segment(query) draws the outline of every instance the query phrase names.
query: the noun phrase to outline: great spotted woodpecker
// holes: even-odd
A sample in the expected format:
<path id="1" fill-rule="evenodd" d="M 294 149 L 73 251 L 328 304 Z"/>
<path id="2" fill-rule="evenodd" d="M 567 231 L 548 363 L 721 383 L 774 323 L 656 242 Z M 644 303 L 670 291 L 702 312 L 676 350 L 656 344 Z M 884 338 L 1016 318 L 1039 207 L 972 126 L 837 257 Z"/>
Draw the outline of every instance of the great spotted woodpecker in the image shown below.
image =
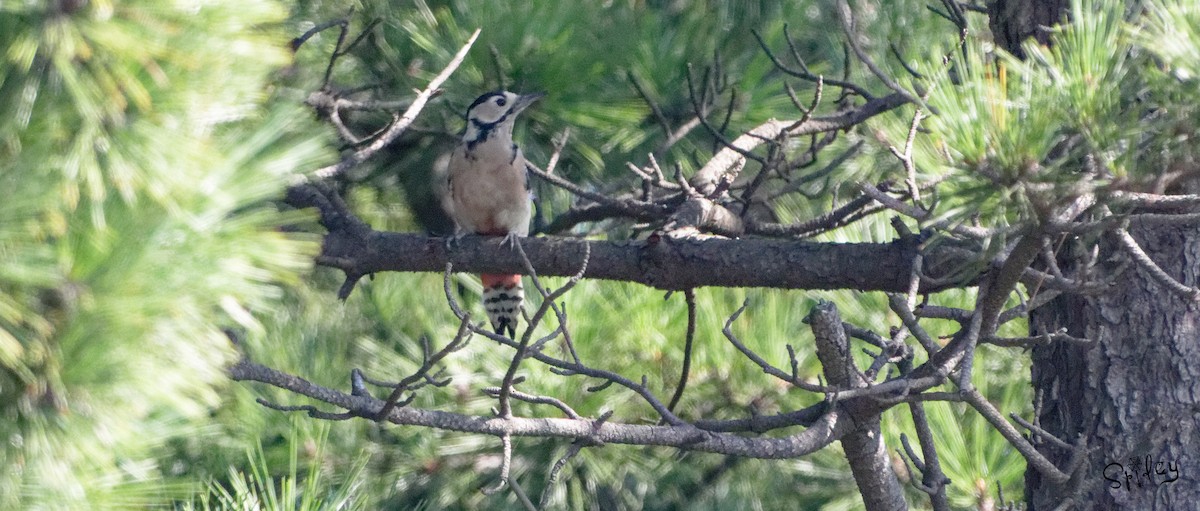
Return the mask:
<path id="1" fill-rule="evenodd" d="M 504 237 L 502 244 L 515 244 L 517 237 L 527 236 L 531 213 L 525 160 L 519 148 L 511 139 L 516 116 L 544 94 L 520 95 L 505 91 L 495 91 L 481 95 L 468 108 L 466 130 L 448 165 L 448 193 L 445 208 L 457 225 L 459 235 L 468 233 Z M 523 290 L 521 274 L 481 274 L 483 303 L 493 328 L 498 333 L 513 336 L 522 310 Z"/>

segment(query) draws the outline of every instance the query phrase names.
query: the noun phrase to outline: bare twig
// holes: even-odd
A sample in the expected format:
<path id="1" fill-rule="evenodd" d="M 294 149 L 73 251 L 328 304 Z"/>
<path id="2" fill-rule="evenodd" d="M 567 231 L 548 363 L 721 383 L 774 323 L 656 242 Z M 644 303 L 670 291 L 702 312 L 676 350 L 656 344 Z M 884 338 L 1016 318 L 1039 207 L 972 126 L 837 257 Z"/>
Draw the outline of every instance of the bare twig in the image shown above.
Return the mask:
<path id="1" fill-rule="evenodd" d="M 508 482 L 518 500 L 526 511 L 539 511 L 535 505 L 534 505 L 521 485 L 515 478 L 510 478 Z"/>
<path id="2" fill-rule="evenodd" d="M 725 336 L 737 350 L 761 368 L 763 372 L 790 384 L 811 392 L 824 393 L 836 391 L 836 389 L 810 384 L 796 378 L 772 365 L 755 352 L 747 347 L 732 331 L 732 325 L 748 307 L 749 301 L 747 300 L 728 318 L 722 331 Z"/>
<path id="3" fill-rule="evenodd" d="M 334 413 L 322 411 L 311 405 L 298 405 L 294 406 L 288 405 L 279 405 L 263 398 L 257 398 L 256 401 L 261 405 L 275 410 L 287 412 L 306 412 L 309 417 L 325 420 L 336 421 L 347 420 L 354 417 L 354 414 L 348 413 Z"/>
<path id="4" fill-rule="evenodd" d="M 936 342 L 920 324 L 906 300 L 899 295 L 895 294 L 889 294 L 889 303 L 891 310 L 897 314 L 909 332 L 911 332 L 928 354 L 931 355 L 939 351 L 940 347 Z"/>
<path id="5" fill-rule="evenodd" d="M 667 214 L 667 209 L 655 203 L 631 199 L 619 200 L 600 193 L 587 190 L 563 178 L 556 174 L 552 174 L 542 170 L 534 164 L 526 162 L 527 169 L 534 175 L 545 180 L 551 184 L 567 191 L 577 196 L 597 203 L 604 204 L 631 215 L 637 215 L 643 212 L 648 212 L 656 216 Z"/>
<path id="6" fill-rule="evenodd" d="M 804 115 L 782 131 L 786 132 L 790 132 L 798 128 L 811 119 L 821 102 L 823 97 L 824 81 L 824 77 L 819 77 L 816 84 L 812 100 L 807 108 L 797 105 Z"/>
<path id="7" fill-rule="evenodd" d="M 929 219 L 930 214 L 922 209 L 908 205 L 890 196 L 874 185 L 862 181 L 858 186 L 861 191 L 890 209 L 909 217 L 923 222 Z M 958 224 L 953 224 L 948 221 L 943 220 L 932 223 L 929 227 L 940 229 L 945 229 L 957 234 L 974 238 L 988 238 L 994 234 L 991 230 Z"/>
<path id="8" fill-rule="evenodd" d="M 525 336 L 529 336 L 535 328 L 535 324 L 545 313 L 545 308 L 548 304 L 555 314 L 566 346 L 575 363 L 579 363 L 579 358 L 574 346 L 570 331 L 567 325 L 567 317 L 565 312 L 555 301 L 573 288 L 583 277 L 591 260 L 591 244 L 586 242 L 578 271 L 568 279 L 565 284 L 553 292 L 548 292 L 542 285 L 537 273 L 522 246 L 518 244 L 516 247 L 526 271 L 541 296 L 543 301 L 530 324 Z"/>
<path id="9" fill-rule="evenodd" d="M 669 138 L 673 136 L 672 127 L 655 100 L 651 97 L 649 92 L 639 78 L 631 70 L 627 72 L 627 78 L 641 97 L 651 111 L 652 114 L 663 130 L 664 134 Z"/>
<path id="10" fill-rule="evenodd" d="M 912 154 L 913 145 L 920 122 L 924 117 L 920 108 L 917 108 L 913 116 L 903 149 L 899 149 L 894 146 L 889 145 L 888 149 L 901 161 L 906 173 L 905 181 L 909 195 L 915 206 L 920 207 L 921 197 L 920 189 L 918 185 L 915 165 Z"/>
<path id="11" fill-rule="evenodd" d="M 669 191 L 679 192 L 684 188 L 678 183 L 666 179 L 653 156 L 653 154 L 649 154 L 650 165 L 647 169 L 643 169 L 629 162 L 626 163 L 626 167 L 649 185 Z M 642 200 L 646 201 L 651 198 L 645 195 Z"/>
<path id="12" fill-rule="evenodd" d="M 823 178 L 830 175 L 832 172 L 858 153 L 866 143 L 861 140 L 856 142 L 844 151 L 833 158 L 822 168 L 815 172 L 807 173 L 800 178 L 794 180 L 768 196 L 768 200 L 773 200 L 784 195 L 798 191 L 814 180 Z M 808 193 L 800 192 L 806 196 L 810 196 Z"/>
<path id="13" fill-rule="evenodd" d="M 762 157 L 754 154 L 747 148 L 730 141 L 720 129 L 708 123 L 707 118 L 709 106 L 705 101 L 704 90 L 698 96 L 692 75 L 692 68 L 689 64 L 686 76 L 690 98 L 692 103 L 694 113 L 709 133 L 724 149 L 733 151 L 741 157 L 741 164 L 744 165 L 745 159 L 750 159 L 765 165 L 767 161 Z M 736 175 L 741 170 L 740 166 L 735 170 L 731 170 L 729 181 L 731 182 Z M 773 136 L 759 141 L 774 139 Z M 714 192 L 708 191 L 704 195 L 710 195 Z"/>
<path id="14" fill-rule="evenodd" d="M 581 419 L 582 417 L 564 402 L 556 398 L 549 396 L 537 396 L 513 390 L 509 393 L 511 398 L 530 403 L 535 404 L 551 405 L 559 409 L 568 417 L 574 419 Z M 487 395 L 494 398 L 499 396 L 500 392 L 500 387 L 487 387 L 482 390 Z"/>
<path id="15" fill-rule="evenodd" d="M 568 452 L 554 463 L 548 477 L 546 486 L 540 499 L 540 504 L 543 509 L 547 505 L 551 490 L 555 485 L 561 471 L 571 459 L 579 453 L 584 447 L 591 446 L 602 446 L 603 442 L 597 439 L 594 433 L 600 429 L 611 417 L 613 412 L 611 410 L 605 412 L 592 423 L 593 435 L 577 438 L 568 449 Z"/>
<path id="16" fill-rule="evenodd" d="M 502 435 L 571 438 L 590 437 L 607 444 L 653 445 L 678 447 L 688 450 L 770 459 L 794 458 L 813 452 L 837 440 L 852 427 L 837 409 L 827 410 L 814 420 L 806 422 L 810 426 L 802 432 L 782 437 L 749 438 L 734 434 L 704 431 L 681 422 L 669 425 L 621 424 L 608 423 L 593 432 L 593 421 L 564 418 L 547 418 L 531 419 L 515 417 L 510 419 L 471 416 L 441 411 L 406 407 L 394 409 L 387 419 L 394 424 L 421 426 L 494 436 Z M 248 361 L 243 361 L 229 368 L 232 378 L 237 381 L 257 381 L 343 408 L 356 417 L 375 417 L 382 406 L 382 401 L 365 396 L 356 396 L 316 385 L 303 379 Z"/>
<path id="17" fill-rule="evenodd" d="M 509 399 L 516 374 L 521 362 L 525 356 L 534 331 L 544 314 L 547 306 L 544 300 L 533 320 L 529 320 L 528 325 L 520 341 L 516 346 L 515 353 L 505 374 L 498 394 L 499 408 L 498 416 L 505 418 L 511 418 L 511 408 Z M 514 239 L 514 246 L 520 251 L 520 239 Z M 538 290 L 544 292 L 539 283 Z"/>
<path id="18" fill-rule="evenodd" d="M 500 436 L 502 443 L 502 459 L 499 478 L 495 486 L 482 489 L 483 494 L 490 496 L 496 494 L 507 486 L 510 481 L 510 476 L 512 456 L 512 442 L 510 434 L 505 433 Z"/>
<path id="19" fill-rule="evenodd" d="M 1018 318 L 1026 316 L 1029 312 L 1045 305 L 1061 294 L 1059 290 L 1047 290 L 1039 293 L 1031 299 L 1002 312 L 997 321 L 1001 325 Z M 964 324 L 971 321 L 972 313 L 966 310 L 943 306 L 923 304 L 914 309 L 914 314 L 923 318 L 948 319 Z"/>
<path id="20" fill-rule="evenodd" d="M 843 323 L 843 327 L 849 336 L 862 340 L 876 347 L 883 349 L 888 348 L 889 340 L 874 332 L 857 326 L 847 322 Z"/>
<path id="21" fill-rule="evenodd" d="M 917 468 L 918 472 L 922 471 L 920 459 L 916 457 L 916 453 L 912 449 L 906 435 L 901 433 L 901 441 L 904 449 L 903 453 L 900 449 L 896 450 L 898 456 L 903 460 L 904 464 L 905 474 L 911 485 L 924 493 L 931 495 L 935 494 L 936 490 L 927 486 L 917 479 L 914 474 L 910 463 Z"/>
<path id="22" fill-rule="evenodd" d="M 925 79 L 924 75 L 912 68 L 904 59 L 895 43 L 889 43 L 889 47 L 893 55 L 903 68 L 914 78 L 921 80 Z"/>
<path id="23" fill-rule="evenodd" d="M 545 172 L 548 174 L 553 174 L 561 154 L 569 139 L 571 132 L 569 127 L 563 130 L 553 141 L 553 150 L 546 167 Z"/>
<path id="24" fill-rule="evenodd" d="M 1066 451 L 1074 450 L 1074 446 L 1060 439 L 1056 436 L 1048 432 L 1040 427 L 1030 423 L 1015 413 L 1008 414 L 1012 419 L 1023 427 L 1036 434 L 1039 439 L 1043 439 Z"/>
<path id="25" fill-rule="evenodd" d="M 724 180 L 730 181 L 740 173 L 750 151 L 767 140 L 773 140 L 790 127 L 786 132 L 788 136 L 797 136 L 843 129 L 860 123 L 871 117 L 893 109 L 908 102 L 902 95 L 893 94 L 885 97 L 873 99 L 860 107 L 837 115 L 826 117 L 813 117 L 803 124 L 793 127 L 795 120 L 777 120 L 765 122 L 736 139 L 715 154 L 691 179 L 692 185 L 703 194 L 710 195 L 716 188 L 718 183 Z"/>
<path id="26" fill-rule="evenodd" d="M 545 508 L 549 502 L 551 492 L 555 487 L 562 469 L 587 445 L 580 439 L 570 444 L 566 453 L 555 462 L 551 469 L 539 503 L 540 507 Z"/>
<path id="27" fill-rule="evenodd" d="M 613 372 L 594 368 L 583 365 L 576 356 L 574 362 L 559 359 L 540 351 L 524 350 L 520 343 L 509 338 L 484 329 L 482 323 L 470 326 L 472 331 L 508 347 L 516 349 L 526 356 L 537 360 L 558 370 L 558 374 L 567 375 L 582 375 L 606 380 L 611 384 L 615 383 L 633 391 L 640 396 L 671 425 L 684 425 L 683 421 L 673 414 L 648 388 L 644 383 L 638 384 L 625 377 Z M 443 289 L 452 311 L 461 320 L 467 315 L 453 298 L 450 284 L 450 276 L 452 267 L 448 262 L 443 281 Z M 567 285 L 545 296 L 544 300 L 551 303 L 574 285 L 570 280 Z M 585 271 L 590 249 L 585 252 L 583 269 L 576 273 L 572 280 L 577 281 Z M 539 313 L 544 315 L 546 308 L 545 303 L 539 309 Z M 526 338 L 530 335 L 532 328 L 526 328 Z M 545 293 L 544 289 L 538 291 Z"/>
<path id="28" fill-rule="evenodd" d="M 385 132 L 380 135 L 370 144 L 344 157 L 336 164 L 324 167 L 313 172 L 313 176 L 319 179 L 326 179 L 339 174 L 362 163 L 398 138 L 412 123 L 430 99 L 438 92 L 440 87 L 458 67 L 464 59 L 480 33 L 478 28 L 445 68 L 428 85 L 424 90 L 420 92 L 397 122 L 393 123 Z"/>
<path id="29" fill-rule="evenodd" d="M 1036 346 L 1048 346 L 1057 343 L 1066 343 L 1084 346 L 1089 346 L 1093 345 L 1093 340 L 1082 338 L 1072 336 L 1064 332 L 1055 332 L 1053 333 L 1045 333 L 1036 336 L 1009 338 L 991 336 L 981 339 L 979 342 L 1004 347 L 1021 347 L 1028 348 Z"/>
<path id="30" fill-rule="evenodd" d="M 1200 289 L 1182 284 L 1168 274 L 1144 252 L 1135 239 L 1125 229 L 1118 229 L 1115 233 L 1122 246 L 1129 255 L 1131 259 L 1155 281 L 1171 292 L 1186 300 L 1193 301 L 1200 300 Z"/>
<path id="31" fill-rule="evenodd" d="M 808 220 L 791 224 L 784 224 L 749 222 L 746 228 L 746 233 L 766 236 L 806 238 L 831 231 L 851 224 L 862 216 L 859 214 L 869 211 L 880 211 L 879 207 L 873 210 L 868 206 L 874 200 L 869 197 L 859 196 L 840 207 Z"/>
<path id="32" fill-rule="evenodd" d="M 859 45 L 856 23 L 852 12 L 846 0 L 838 0 L 837 5 L 838 16 L 850 47 L 860 61 L 878 78 L 890 89 L 904 97 L 909 102 L 924 106 L 924 102 L 902 87 L 883 71 Z"/>
<path id="33" fill-rule="evenodd" d="M 347 17 L 332 20 L 316 25 L 308 30 L 303 34 L 293 39 L 290 44 L 293 51 L 296 51 L 312 37 L 321 32 L 335 26 L 345 27 L 349 22 L 349 15 Z"/>
<path id="34" fill-rule="evenodd" d="M 571 342 L 566 325 L 566 317 L 555 301 L 576 285 L 586 270 L 590 257 L 590 248 L 585 251 L 580 270 L 561 287 L 553 292 L 547 292 L 541 283 L 521 244 L 520 239 L 515 239 L 514 246 L 525 264 L 531 280 L 543 298 L 542 303 L 529 321 L 526 329 L 519 343 L 509 368 L 505 375 L 499 394 L 500 412 L 501 416 L 506 418 L 511 416 L 511 408 L 508 400 L 516 371 L 524 357 L 535 330 L 548 310 L 552 308 L 556 314 L 565 340 L 574 359 L 578 363 L 578 357 Z"/>
<path id="35" fill-rule="evenodd" d="M 427 352 L 428 348 L 424 345 L 425 353 L 423 363 L 417 371 L 398 382 L 390 395 L 389 395 L 380 411 L 377 420 L 382 420 L 386 418 L 398 401 L 403 392 L 409 389 L 410 385 L 426 376 L 429 370 L 449 354 L 465 347 L 471 338 L 470 323 L 470 313 L 463 315 L 459 328 L 454 338 L 442 349 L 430 356 Z"/>
<path id="36" fill-rule="evenodd" d="M 1070 478 L 1070 474 L 1063 472 L 1039 452 L 1023 437 L 977 389 L 971 388 L 964 388 L 962 393 L 966 401 L 974 408 L 1012 445 L 1016 448 L 1029 463 L 1029 465 L 1057 484 L 1062 484 Z"/>
<path id="37" fill-rule="evenodd" d="M 679 381 L 675 391 L 668 404 L 668 409 L 674 412 L 676 406 L 682 397 L 687 385 L 691 364 L 694 337 L 696 326 L 696 314 L 695 291 L 689 288 L 684 290 L 684 295 L 687 308 L 687 322 L 683 355 L 683 359 Z"/>
<path id="38" fill-rule="evenodd" d="M 333 111 L 337 112 L 350 111 L 381 111 L 392 112 L 410 107 L 412 103 L 412 99 L 392 100 L 373 100 L 369 99 L 355 100 L 344 97 L 345 91 L 331 91 L 319 90 L 310 94 L 305 100 L 305 104 L 320 111 Z M 398 113 L 395 117 L 399 117 Z"/>
<path id="39" fill-rule="evenodd" d="M 801 69 L 794 69 L 784 64 L 771 50 L 756 29 L 751 31 L 766 55 L 770 58 L 776 68 L 792 76 L 811 82 L 822 81 L 830 85 L 852 91 L 860 96 L 869 99 L 874 98 L 867 90 L 858 85 L 848 81 L 825 78 L 819 75 L 812 74 L 804 63 L 795 47 L 793 40 L 787 35 L 785 26 L 785 37 L 793 56 L 799 65 Z"/>
<path id="40" fill-rule="evenodd" d="M 747 307 L 748 302 L 742 305 L 725 323 L 723 333 L 735 348 L 761 368 L 763 372 L 804 390 L 824 394 L 828 400 L 835 401 L 864 396 L 880 396 L 891 395 L 894 401 L 898 402 L 912 391 L 922 391 L 941 383 L 944 377 L 940 375 L 912 378 L 901 378 L 862 388 L 842 388 L 811 384 L 792 377 L 787 373 L 773 366 L 739 340 L 732 332 L 731 325 Z M 885 346 L 881 338 L 879 346 Z"/>
<path id="41" fill-rule="evenodd" d="M 945 489 L 950 482 L 942 470 L 934 439 L 933 433 L 928 423 L 923 404 L 919 402 L 910 402 L 909 406 L 920 445 L 924 456 L 923 463 L 919 468 L 923 476 L 922 485 L 932 491 L 925 492 L 930 495 L 932 507 L 937 511 L 949 511 L 950 508 Z M 906 441 L 905 446 L 912 457 L 911 448 Z"/>
<path id="42" fill-rule="evenodd" d="M 1111 197 L 1117 204 L 1139 208 L 1144 211 L 1167 211 L 1174 212 L 1200 209 L 1200 195 L 1167 195 L 1138 192 L 1116 191 L 1111 193 Z"/>

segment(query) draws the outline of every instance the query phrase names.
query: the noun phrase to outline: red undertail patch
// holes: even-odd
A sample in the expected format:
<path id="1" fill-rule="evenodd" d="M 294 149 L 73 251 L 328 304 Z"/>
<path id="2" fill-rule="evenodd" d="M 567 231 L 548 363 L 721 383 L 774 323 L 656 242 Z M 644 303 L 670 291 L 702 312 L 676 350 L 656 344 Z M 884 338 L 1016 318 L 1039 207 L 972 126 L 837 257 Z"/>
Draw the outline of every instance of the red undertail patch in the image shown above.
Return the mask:
<path id="1" fill-rule="evenodd" d="M 521 276 L 518 274 L 501 275 L 497 274 L 480 274 L 482 284 L 485 289 L 498 287 L 509 288 L 521 285 Z"/>

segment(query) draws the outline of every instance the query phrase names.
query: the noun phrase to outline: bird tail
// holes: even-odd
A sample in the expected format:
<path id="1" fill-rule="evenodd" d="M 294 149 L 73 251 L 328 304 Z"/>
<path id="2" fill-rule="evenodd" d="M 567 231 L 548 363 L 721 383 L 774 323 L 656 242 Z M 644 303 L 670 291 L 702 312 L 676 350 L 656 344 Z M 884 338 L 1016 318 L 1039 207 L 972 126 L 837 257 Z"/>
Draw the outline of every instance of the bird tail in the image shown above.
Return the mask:
<path id="1" fill-rule="evenodd" d="M 515 336 L 515 328 L 518 322 L 522 309 L 522 304 L 524 296 L 521 275 L 517 274 L 500 275 L 496 274 L 481 274 L 481 279 L 483 286 L 482 298 L 484 306 L 494 331 L 504 336 L 506 329 L 510 337 Z"/>

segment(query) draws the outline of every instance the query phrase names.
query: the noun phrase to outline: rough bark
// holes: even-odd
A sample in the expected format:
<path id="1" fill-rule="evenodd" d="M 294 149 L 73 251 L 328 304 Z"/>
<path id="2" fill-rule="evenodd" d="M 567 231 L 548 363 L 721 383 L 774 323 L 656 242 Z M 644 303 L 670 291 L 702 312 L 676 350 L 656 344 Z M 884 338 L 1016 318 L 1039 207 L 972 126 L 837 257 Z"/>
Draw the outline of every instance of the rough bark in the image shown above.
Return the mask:
<path id="1" fill-rule="evenodd" d="M 1141 268 L 1131 267 L 1109 292 L 1094 296 L 1063 296 L 1031 317 L 1031 330 L 1035 335 L 1064 328 L 1069 334 L 1094 340 L 1090 348 L 1063 343 L 1033 349 L 1032 383 L 1043 405 L 1038 419 L 1043 428 L 1068 442 L 1086 434 L 1091 451 L 1082 470 L 1064 486 L 1052 485 L 1033 470 L 1026 473 L 1026 496 L 1031 510 L 1051 509 L 1077 489 L 1075 509 L 1129 509 L 1162 510 L 1193 508 L 1200 499 L 1200 392 L 1200 317 L 1200 304 L 1166 291 Z M 1135 229 L 1133 236 L 1158 265 L 1185 285 L 1196 286 L 1200 275 L 1200 233 L 1173 227 Z M 1064 465 L 1069 453 L 1043 442 L 1037 448 L 1052 460 Z M 1110 257 L 1104 270 L 1115 271 L 1125 257 Z M 1121 254 L 1116 242 L 1105 245 L 1109 254 Z"/>
<path id="2" fill-rule="evenodd" d="M 1108 293 L 1090 296 L 1065 294 L 1030 315 L 1031 334 L 1062 332 L 1094 341 L 1090 346 L 1062 342 L 1032 349 L 1032 381 L 1038 425 L 1068 443 L 1084 436 L 1090 451 L 1082 467 L 1069 482 L 1057 486 L 1032 469 L 1026 472 L 1026 500 L 1030 510 L 1055 509 L 1068 498 L 1075 509 L 1188 509 L 1200 502 L 1200 411 L 1200 369 L 1192 362 L 1200 357 L 1200 313 L 1197 303 L 1166 291 L 1143 270 L 1133 265 Z M 1039 27 L 1055 25 L 1065 17 L 1065 0 L 994 0 L 988 4 L 990 24 L 997 45 L 1022 58 L 1021 42 L 1033 36 L 1040 44 L 1048 44 L 1047 32 Z M 1182 284 L 1196 286 L 1200 254 L 1200 233 L 1170 226 L 1134 228 L 1134 237 L 1153 260 Z M 1117 243 L 1111 241 L 1103 246 L 1106 271 L 1117 271 L 1120 264 L 1129 264 Z M 1071 453 L 1034 437 L 1038 450 L 1059 466 L 1066 466 Z M 1065 254 L 1063 264 L 1070 264 L 1071 256 Z"/>
<path id="3" fill-rule="evenodd" d="M 539 276 L 569 276 L 578 272 L 590 245 L 590 259 L 584 278 L 635 282 L 666 290 L 680 290 L 707 286 L 797 289 L 852 289 L 906 292 L 911 262 L 917 252 L 917 243 L 900 239 L 890 243 L 824 243 L 782 240 L 658 236 L 647 240 L 607 242 L 562 238 L 523 238 L 521 242 Z M 444 270 L 446 262 L 453 263 L 455 271 L 482 273 L 527 273 L 517 251 L 497 248 L 500 240 L 467 235 L 447 248 L 445 239 L 413 234 L 374 231 L 364 225 L 357 228 L 334 228 L 326 237 L 319 262 L 359 277 L 381 271 L 427 272 Z M 930 275 L 943 276 L 956 269 L 955 256 L 948 252 L 926 255 L 926 259 L 945 263 L 930 270 Z M 929 292 L 961 282 L 921 286 Z"/>
<path id="4" fill-rule="evenodd" d="M 1044 45 L 1049 44 L 1049 33 L 1045 28 L 1059 23 L 1065 15 L 1066 8 L 1070 4 L 1065 0 L 994 0 L 988 3 L 989 25 L 996 44 L 1019 58 L 1024 58 L 1024 52 L 1020 46 L 1024 40 L 1031 38 Z"/>
<path id="5" fill-rule="evenodd" d="M 815 117 L 799 123 L 795 120 L 770 120 L 753 129 L 732 142 L 730 147 L 723 148 L 700 169 L 690 181 L 693 187 L 702 194 L 708 195 L 715 190 L 722 179 L 728 179 L 731 183 L 737 176 L 746 162 L 746 157 L 741 153 L 757 147 L 766 141 L 775 139 L 786 130 L 790 136 L 799 136 L 838 130 L 857 125 L 869 118 L 896 108 L 907 103 L 907 99 L 901 94 L 893 94 L 873 99 L 859 108 L 830 117 Z"/>
<path id="6" fill-rule="evenodd" d="M 881 431 L 881 418 L 879 410 L 873 407 L 847 405 L 847 410 L 854 426 L 840 440 L 867 510 L 898 511 L 908 509 L 902 488 L 894 473 Z M 829 384 L 842 388 L 862 388 L 869 384 L 855 366 L 850 354 L 850 345 L 836 306 L 828 301 L 816 305 L 808 317 L 815 338 L 817 354 Z"/>
<path id="7" fill-rule="evenodd" d="M 910 237 L 887 243 L 832 243 L 756 238 L 730 239 L 707 236 L 680 236 L 657 234 L 640 241 L 595 241 L 558 237 L 520 239 L 534 271 L 543 276 L 573 276 L 587 260 L 584 278 L 634 282 L 666 290 L 682 290 L 708 286 L 795 289 L 850 289 L 907 292 L 913 259 L 922 250 L 926 274 L 940 283 L 922 284 L 921 291 L 930 292 L 972 284 L 974 277 L 960 273 L 970 261 L 954 243 L 943 243 L 934 248 L 920 248 L 921 238 Z M 321 224 L 328 230 L 317 263 L 344 270 L 348 282 L 338 294 L 343 300 L 361 277 L 383 271 L 420 272 L 441 271 L 451 262 L 454 271 L 477 273 L 528 273 L 525 263 L 516 250 L 498 248 L 500 239 L 466 235 L 447 244 L 447 239 L 414 234 L 377 231 L 355 216 L 337 194 L 319 185 L 302 184 L 289 188 L 285 203 L 296 208 L 317 207 Z"/>

